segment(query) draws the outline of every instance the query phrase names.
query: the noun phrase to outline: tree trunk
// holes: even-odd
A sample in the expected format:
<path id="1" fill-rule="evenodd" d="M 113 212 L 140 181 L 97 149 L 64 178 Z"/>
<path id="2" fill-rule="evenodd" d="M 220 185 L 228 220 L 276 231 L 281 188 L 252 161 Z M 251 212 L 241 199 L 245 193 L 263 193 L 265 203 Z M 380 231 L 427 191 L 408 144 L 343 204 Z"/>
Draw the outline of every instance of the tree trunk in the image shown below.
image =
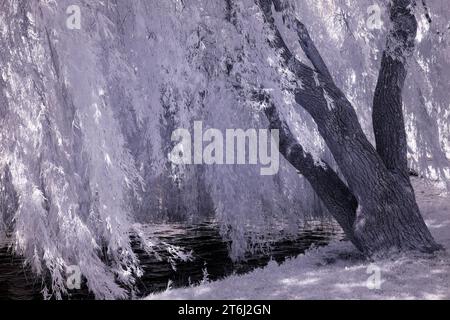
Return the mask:
<path id="1" fill-rule="evenodd" d="M 392 23 L 391 29 L 387 37 L 386 46 L 382 56 L 381 66 L 374 95 L 372 118 L 377 151 L 382 159 L 388 170 L 402 176 L 408 181 L 407 152 L 407 143 L 403 112 L 402 92 L 407 73 L 406 66 L 406 60 L 412 55 L 414 48 L 414 43 L 417 31 L 417 23 L 414 15 L 409 6 L 414 3 L 410 0 L 398 0 L 391 3 L 390 16 Z"/>
<path id="2" fill-rule="evenodd" d="M 325 64 L 303 24 L 291 16 L 286 15 L 284 20 L 288 27 L 292 28 L 297 32 L 300 44 L 314 67 L 313 69 L 300 62 L 294 57 L 285 43 L 272 16 L 272 0 L 259 0 L 257 2 L 263 13 L 265 20 L 273 35 L 267 39 L 269 44 L 280 53 L 283 65 L 296 75 L 302 85 L 295 90 L 295 101 L 311 115 L 318 126 L 319 132 L 325 141 L 348 184 L 348 188 L 354 196 L 358 204 L 353 225 L 350 230 L 338 220 L 349 237 L 357 247 L 367 255 L 382 253 L 392 250 L 416 250 L 424 252 L 431 252 L 439 249 L 421 217 L 408 176 L 397 174 L 405 169 L 406 149 L 406 139 L 399 136 L 397 148 L 389 148 L 382 158 L 365 136 L 359 123 L 355 110 L 340 89 L 336 87 Z M 384 147 L 393 139 L 393 135 L 404 129 L 402 117 L 398 117 L 389 125 L 393 128 L 384 128 L 384 123 L 379 121 L 379 139 Z M 409 13 L 410 0 L 394 0 L 394 10 L 398 10 L 390 16 L 396 18 L 401 14 Z M 316 182 L 313 176 L 304 175 L 313 184 L 327 183 L 325 179 Z M 295 166 L 305 166 L 301 163 L 296 163 L 294 159 L 288 160 Z M 386 108 L 382 118 L 391 116 Z M 326 203 L 325 195 L 318 193 L 319 197 Z M 336 202 L 343 200 L 331 195 Z M 282 10 L 278 4 L 274 9 Z M 401 93 L 401 87 L 396 90 Z M 399 159 L 391 162 L 392 158 Z"/>
<path id="3" fill-rule="evenodd" d="M 385 251 L 395 248 L 399 250 L 417 250 L 427 252 L 435 251 L 439 248 L 434 241 L 421 216 L 415 200 L 414 193 L 409 183 L 405 183 L 404 177 L 389 171 L 376 151 L 365 136 L 359 124 L 356 114 L 348 101 L 335 86 L 319 76 L 319 80 L 327 94 L 333 101 L 334 107 L 327 109 L 327 100 L 315 88 L 311 88 L 306 95 L 302 89 L 296 95 L 296 101 L 309 112 L 317 124 L 320 134 L 324 139 L 341 171 L 347 181 L 349 188 L 356 198 L 358 203 L 353 231 L 358 244 L 367 255 Z"/>

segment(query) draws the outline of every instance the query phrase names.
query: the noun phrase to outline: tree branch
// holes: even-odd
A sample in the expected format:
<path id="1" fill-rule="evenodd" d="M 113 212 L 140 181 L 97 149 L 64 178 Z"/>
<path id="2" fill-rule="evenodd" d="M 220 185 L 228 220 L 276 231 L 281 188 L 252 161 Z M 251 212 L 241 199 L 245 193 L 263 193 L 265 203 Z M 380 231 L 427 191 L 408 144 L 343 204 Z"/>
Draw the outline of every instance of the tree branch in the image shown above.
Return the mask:
<path id="1" fill-rule="evenodd" d="M 295 91 L 296 98 L 297 102 L 311 114 L 315 118 L 320 118 L 330 111 L 329 104 L 324 96 L 324 92 L 333 93 L 336 98 L 343 97 L 342 92 L 335 86 L 327 67 L 304 26 L 301 22 L 284 13 L 284 20 L 291 28 L 294 20 L 295 27 L 293 27 L 299 35 L 299 41 L 307 56 L 313 65 L 314 69 L 296 59 L 286 44 L 273 18 L 272 9 L 273 0 L 255 0 L 263 13 L 264 19 L 272 34 L 267 40 L 270 46 L 276 50 L 280 57 L 280 64 L 292 72 L 300 80 L 301 84 Z M 281 11 L 283 9 L 279 4 L 274 7 Z M 308 101 L 310 103 L 300 103 Z"/>
<path id="2" fill-rule="evenodd" d="M 323 71 L 324 75 L 306 65 L 295 58 L 284 41 L 275 23 L 272 13 L 272 0 L 256 0 L 262 12 L 270 33 L 267 39 L 270 46 L 279 53 L 281 64 L 289 70 L 302 82 L 295 90 L 295 101 L 311 115 L 318 126 L 319 132 L 327 144 L 354 194 L 359 199 L 359 195 L 354 193 L 357 189 L 363 197 L 363 193 L 371 192 L 367 179 L 360 179 L 364 174 L 358 175 L 354 172 L 365 169 L 355 159 L 362 158 L 368 158 L 363 161 L 375 168 L 379 168 L 380 158 L 365 136 L 360 125 L 355 111 L 342 92 L 334 83 L 329 74 L 320 55 L 313 60 L 317 67 Z M 307 48 L 311 49 L 316 47 L 310 43 Z M 372 184 L 378 183 L 374 177 Z M 308 53 L 312 57 L 312 49 Z M 307 37 L 308 41 L 312 42 L 311 38 Z"/>
<path id="3" fill-rule="evenodd" d="M 275 23 L 272 13 L 272 0 L 256 0 L 257 5 L 259 6 L 263 13 L 264 18 L 266 23 L 269 27 L 273 35 L 267 39 L 270 46 L 276 50 L 279 54 L 281 59 L 280 63 L 285 67 L 292 71 L 295 69 L 296 76 L 304 75 L 302 77 L 312 89 L 315 85 L 312 76 L 315 71 L 311 68 L 305 64 L 296 59 L 287 46 L 282 37 Z M 312 75 L 309 79 L 308 75 Z"/>
<path id="4" fill-rule="evenodd" d="M 332 77 L 325 62 L 320 54 L 311 38 L 307 29 L 304 24 L 294 17 L 291 17 L 285 20 L 290 22 L 288 26 L 289 28 L 293 28 L 296 32 L 298 36 L 300 45 L 303 51 L 311 62 L 316 70 L 320 74 L 329 81 L 332 81 Z"/>
<path id="5" fill-rule="evenodd" d="M 337 174 L 326 162 L 322 160 L 322 164 L 317 164 L 312 155 L 306 152 L 301 145 L 295 138 L 285 121 L 281 119 L 280 115 L 275 105 L 267 96 L 262 93 L 254 94 L 255 101 L 263 102 L 268 105 L 264 110 L 266 116 L 269 121 L 269 129 L 278 129 L 280 134 L 279 151 L 290 164 L 301 174 L 306 178 L 329 212 L 341 226 L 350 239 L 358 247 L 358 242 L 354 237 L 353 229 L 356 215 L 357 204 L 357 200 L 345 184 Z"/>

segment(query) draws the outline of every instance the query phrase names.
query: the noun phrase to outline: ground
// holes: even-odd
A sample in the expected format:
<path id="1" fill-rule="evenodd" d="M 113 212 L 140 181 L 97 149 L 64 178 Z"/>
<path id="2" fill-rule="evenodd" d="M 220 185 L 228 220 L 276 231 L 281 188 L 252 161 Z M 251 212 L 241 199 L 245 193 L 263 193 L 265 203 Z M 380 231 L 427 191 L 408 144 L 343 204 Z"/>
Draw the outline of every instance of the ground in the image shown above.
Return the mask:
<path id="1" fill-rule="evenodd" d="M 429 256 L 408 254 L 393 256 L 389 259 L 370 261 L 363 259 L 349 242 L 334 242 L 325 247 L 311 249 L 304 254 L 278 265 L 275 261 L 265 267 L 244 275 L 234 275 L 219 281 L 206 283 L 194 287 L 174 289 L 148 296 L 147 299 L 450 299 L 450 194 L 442 190 L 435 184 L 415 178 L 413 182 L 418 202 L 425 220 L 436 240 L 445 247 L 446 251 Z"/>

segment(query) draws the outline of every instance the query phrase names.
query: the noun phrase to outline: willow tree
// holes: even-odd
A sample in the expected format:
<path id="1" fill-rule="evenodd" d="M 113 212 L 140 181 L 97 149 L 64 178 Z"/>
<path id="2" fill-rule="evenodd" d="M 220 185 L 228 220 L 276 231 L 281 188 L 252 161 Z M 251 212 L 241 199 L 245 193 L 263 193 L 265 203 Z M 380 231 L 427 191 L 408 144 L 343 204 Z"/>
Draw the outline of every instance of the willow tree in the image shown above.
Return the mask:
<path id="1" fill-rule="evenodd" d="M 296 106 L 307 111 L 317 124 L 318 130 L 332 154 L 339 170 L 340 175 L 324 159 L 322 165 L 318 165 L 311 155 L 298 142 L 273 101 L 262 92 L 255 92 L 255 97 L 269 105 L 265 110 L 271 129 L 280 129 L 280 152 L 309 182 L 328 210 L 341 226 L 352 243 L 366 255 L 384 253 L 391 250 L 432 252 L 440 249 L 428 229 L 420 213 L 409 177 L 407 163 L 407 144 L 404 120 L 402 112 L 402 91 L 407 71 L 407 60 L 412 54 L 418 25 L 413 12 L 415 0 L 393 0 L 390 5 L 390 17 L 392 24 L 383 53 L 373 103 L 372 119 L 376 143 L 375 147 L 369 142 L 360 125 L 354 108 L 342 91 L 337 87 L 325 62 L 304 25 L 278 0 L 256 0 L 263 14 L 264 22 L 271 32 L 267 40 L 271 47 L 279 53 L 282 65 L 296 76 L 298 85 L 293 90 Z M 282 15 L 282 23 L 291 32 L 295 32 L 300 45 L 313 67 L 308 66 L 294 56 L 280 31 L 280 24 L 274 18 L 275 13 Z"/>

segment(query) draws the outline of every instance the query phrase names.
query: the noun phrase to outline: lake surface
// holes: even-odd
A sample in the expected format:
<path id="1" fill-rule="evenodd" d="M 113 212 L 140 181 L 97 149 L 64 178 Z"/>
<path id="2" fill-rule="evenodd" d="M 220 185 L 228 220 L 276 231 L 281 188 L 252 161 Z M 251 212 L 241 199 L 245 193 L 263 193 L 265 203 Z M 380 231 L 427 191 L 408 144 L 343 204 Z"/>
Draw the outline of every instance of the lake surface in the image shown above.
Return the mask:
<path id="1" fill-rule="evenodd" d="M 176 261 L 175 270 L 168 260 L 170 254 L 163 248 L 157 250 L 161 260 L 146 254 L 137 241 L 133 241 L 133 247 L 140 259 L 144 274 L 137 282 L 138 293 L 135 297 L 145 296 L 153 292 L 165 290 L 169 283 L 172 288 L 198 284 L 202 280 L 217 280 L 234 273 L 241 274 L 266 265 L 271 259 L 281 263 L 287 258 L 296 256 L 304 252 L 312 246 L 322 246 L 335 239 L 343 239 L 343 233 L 337 225 L 331 222 L 314 223 L 303 229 L 294 237 L 288 237 L 278 236 L 271 241 L 271 249 L 252 253 L 248 253 L 242 261 L 236 262 L 232 261 L 229 256 L 229 244 L 222 239 L 217 226 L 213 223 L 207 222 L 199 224 L 186 226 L 180 224 L 162 225 L 155 229 L 152 225 L 147 226 L 153 236 L 164 242 L 181 247 L 188 251 L 192 251 L 192 261 Z M 9 299 L 17 300 L 42 299 L 42 280 L 35 278 L 28 268 L 23 266 L 23 258 L 12 256 L 8 248 L 4 247 L 0 249 L 0 300 Z M 71 292 L 69 299 L 94 299 L 85 288 Z"/>

